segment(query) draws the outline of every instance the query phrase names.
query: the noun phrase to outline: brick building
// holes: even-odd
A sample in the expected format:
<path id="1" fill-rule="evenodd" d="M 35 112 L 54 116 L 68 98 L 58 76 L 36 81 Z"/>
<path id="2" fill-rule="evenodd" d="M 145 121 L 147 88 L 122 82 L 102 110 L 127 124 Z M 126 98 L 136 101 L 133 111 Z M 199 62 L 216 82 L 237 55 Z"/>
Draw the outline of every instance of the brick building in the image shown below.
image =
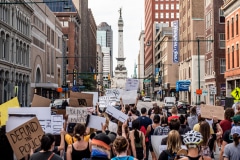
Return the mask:
<path id="1" fill-rule="evenodd" d="M 227 97 L 231 97 L 231 93 L 236 87 L 240 87 L 240 68 L 239 43 L 240 39 L 239 34 L 239 25 L 240 27 L 239 20 L 239 16 L 240 10 L 239 5 L 240 7 L 240 1 L 236 0 L 224 0 L 224 3 L 222 7 L 225 17 L 225 34 L 226 48 L 225 52 L 226 60 L 226 70 L 225 74 L 226 82 L 226 95 Z"/>

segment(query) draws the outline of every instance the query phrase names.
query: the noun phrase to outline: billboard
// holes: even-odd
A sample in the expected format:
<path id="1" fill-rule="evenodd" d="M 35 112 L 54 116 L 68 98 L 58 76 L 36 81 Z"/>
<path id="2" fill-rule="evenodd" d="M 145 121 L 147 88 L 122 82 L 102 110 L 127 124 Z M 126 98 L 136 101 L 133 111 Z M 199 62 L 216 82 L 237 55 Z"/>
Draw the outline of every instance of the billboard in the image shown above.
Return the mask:
<path id="1" fill-rule="evenodd" d="M 179 63 L 179 24 L 178 20 L 174 21 L 173 22 L 172 31 L 173 35 L 172 33 L 173 41 L 172 45 L 173 49 L 173 63 Z"/>

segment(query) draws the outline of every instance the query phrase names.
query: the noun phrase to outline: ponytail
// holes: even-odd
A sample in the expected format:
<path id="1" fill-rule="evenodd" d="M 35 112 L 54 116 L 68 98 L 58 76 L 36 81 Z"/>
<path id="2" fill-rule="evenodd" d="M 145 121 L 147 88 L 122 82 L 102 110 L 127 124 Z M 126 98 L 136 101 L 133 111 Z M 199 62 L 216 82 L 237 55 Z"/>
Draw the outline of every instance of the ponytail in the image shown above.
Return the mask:
<path id="1" fill-rule="evenodd" d="M 134 131 L 135 142 L 138 143 L 140 142 L 140 139 L 138 130 L 135 128 Z"/>

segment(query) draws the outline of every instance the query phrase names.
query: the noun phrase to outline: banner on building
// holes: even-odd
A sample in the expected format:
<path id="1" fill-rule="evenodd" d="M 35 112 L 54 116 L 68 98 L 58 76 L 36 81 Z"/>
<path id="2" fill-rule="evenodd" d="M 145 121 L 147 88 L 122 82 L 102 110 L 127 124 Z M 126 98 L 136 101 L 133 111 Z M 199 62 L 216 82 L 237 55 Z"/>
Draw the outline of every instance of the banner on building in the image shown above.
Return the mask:
<path id="1" fill-rule="evenodd" d="M 172 32 L 173 44 L 172 42 L 173 48 L 173 63 L 179 63 L 179 24 L 178 20 L 174 21 L 173 20 Z"/>

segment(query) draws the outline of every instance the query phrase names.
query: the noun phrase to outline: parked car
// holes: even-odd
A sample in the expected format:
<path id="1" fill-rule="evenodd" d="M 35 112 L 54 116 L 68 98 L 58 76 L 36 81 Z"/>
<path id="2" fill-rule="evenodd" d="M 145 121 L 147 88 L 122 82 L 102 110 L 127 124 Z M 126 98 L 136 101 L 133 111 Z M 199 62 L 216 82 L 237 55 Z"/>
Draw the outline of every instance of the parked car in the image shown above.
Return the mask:
<path id="1" fill-rule="evenodd" d="M 164 105 L 166 110 L 171 109 L 174 105 L 175 107 L 176 102 L 176 98 L 174 97 L 165 97 L 164 100 Z"/>
<path id="2" fill-rule="evenodd" d="M 179 113 L 187 113 L 187 110 L 190 110 L 190 106 L 191 108 L 190 104 L 186 103 L 181 103 L 183 104 L 179 104 L 177 107 Z"/>
<path id="3" fill-rule="evenodd" d="M 150 96 L 145 96 L 143 100 L 145 102 L 151 102 L 151 100 Z"/>

